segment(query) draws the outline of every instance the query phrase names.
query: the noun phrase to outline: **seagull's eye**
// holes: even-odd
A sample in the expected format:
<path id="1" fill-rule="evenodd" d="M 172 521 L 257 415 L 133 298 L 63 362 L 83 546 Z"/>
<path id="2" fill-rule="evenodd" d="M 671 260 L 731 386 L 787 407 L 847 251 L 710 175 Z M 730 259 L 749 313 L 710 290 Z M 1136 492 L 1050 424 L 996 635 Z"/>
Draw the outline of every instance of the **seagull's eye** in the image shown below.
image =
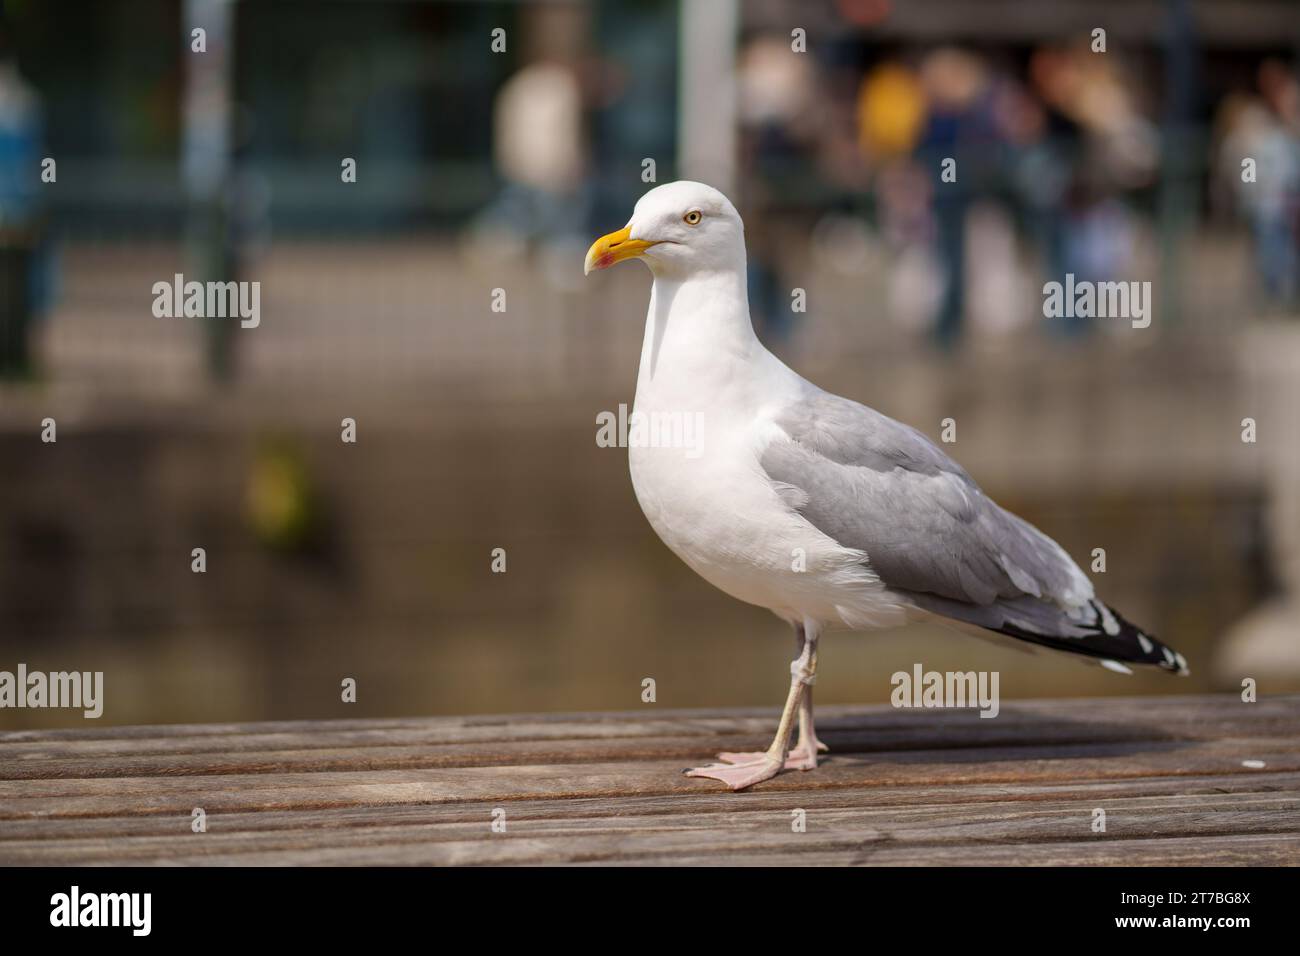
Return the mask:
<path id="1" fill-rule="evenodd" d="M 691 210 L 684 215 L 683 220 L 687 225 L 696 226 L 702 221 L 702 213 L 698 210 Z"/>

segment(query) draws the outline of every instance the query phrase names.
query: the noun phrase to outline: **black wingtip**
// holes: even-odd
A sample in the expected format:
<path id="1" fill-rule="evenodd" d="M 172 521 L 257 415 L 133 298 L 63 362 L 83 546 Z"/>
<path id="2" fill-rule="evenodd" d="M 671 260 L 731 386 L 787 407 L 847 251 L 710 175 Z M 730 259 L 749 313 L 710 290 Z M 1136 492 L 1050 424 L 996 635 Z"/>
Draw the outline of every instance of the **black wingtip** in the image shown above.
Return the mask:
<path id="1" fill-rule="evenodd" d="M 1181 676 L 1189 676 L 1190 670 L 1183 655 L 1135 626 L 1115 610 L 1096 600 L 1090 600 L 1095 622 L 1075 625 L 1089 632 L 1081 636 L 1067 637 L 1039 634 L 1009 623 L 990 629 L 1024 641 L 1055 649 L 1096 658 L 1118 664 L 1136 664 L 1156 667 Z"/>

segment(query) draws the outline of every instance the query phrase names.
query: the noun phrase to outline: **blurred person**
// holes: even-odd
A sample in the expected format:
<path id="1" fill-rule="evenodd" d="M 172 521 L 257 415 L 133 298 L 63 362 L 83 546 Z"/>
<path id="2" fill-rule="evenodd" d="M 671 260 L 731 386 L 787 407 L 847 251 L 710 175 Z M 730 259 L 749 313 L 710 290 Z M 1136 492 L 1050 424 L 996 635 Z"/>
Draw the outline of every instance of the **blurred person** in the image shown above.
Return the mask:
<path id="1" fill-rule="evenodd" d="M 1095 56 L 1084 43 L 1065 46 L 1046 46 L 1035 51 L 1030 62 L 1030 81 L 1041 103 L 1042 119 L 1030 122 L 1032 144 L 1024 149 L 1015 181 L 1030 213 L 1031 227 L 1042 246 L 1049 279 L 1060 282 L 1067 273 L 1094 282 L 1112 280 L 1125 271 L 1136 238 L 1133 218 L 1116 194 L 1152 182 L 1159 160 L 1157 137 L 1151 123 L 1139 111 L 1129 86 L 1112 57 Z M 1056 330 L 1071 338 L 1091 330 L 1090 319 L 1069 316 L 1053 320 Z"/>
<path id="2" fill-rule="evenodd" d="M 933 187 L 930 173 L 913 160 L 908 159 L 885 166 L 875 179 L 874 190 L 882 235 L 892 252 L 888 296 L 890 318 L 899 326 L 912 332 L 929 332 L 942 300 L 944 275 L 936 250 L 934 218 L 931 213 Z"/>
<path id="3" fill-rule="evenodd" d="M 780 36 L 760 35 L 746 42 L 738 57 L 738 101 L 739 119 L 743 127 L 754 134 L 756 150 L 762 156 L 779 156 L 803 151 L 816 138 L 818 125 L 815 121 L 816 77 L 811 61 L 807 57 L 791 56 L 788 39 Z"/>
<path id="4" fill-rule="evenodd" d="M 738 58 L 738 114 L 741 136 L 741 163 L 749 175 L 780 180 L 816 149 L 818 136 L 817 77 L 809 57 L 791 56 L 788 37 L 763 34 L 744 42 Z M 769 340 L 786 341 L 793 335 L 796 315 L 789 306 L 778 269 L 779 229 L 759 196 L 750 198 L 751 240 L 746 276 L 749 298 L 756 323 Z"/>
<path id="5" fill-rule="evenodd" d="M 1020 134 L 1019 158 L 1014 167 L 1014 188 L 1025 209 L 1029 232 L 1040 249 L 1044 268 L 1049 279 L 1059 279 L 1069 271 L 1067 248 L 1067 196 L 1078 173 L 1077 168 L 1083 152 L 1083 129 L 1058 103 L 1061 99 L 1062 73 L 1068 69 L 1068 61 L 1060 51 L 1052 48 L 1041 48 L 1032 54 L 1029 71 L 1032 92 L 1020 105 L 1017 128 Z M 1078 320 L 1062 320 L 1058 331 L 1072 333 L 1080 330 Z"/>
<path id="6" fill-rule="evenodd" d="M 1268 298 L 1288 307 L 1296 303 L 1300 271 L 1300 89 L 1293 75 L 1277 61 L 1266 61 L 1259 69 L 1259 86 L 1262 96 L 1229 100 L 1222 106 L 1219 117 L 1225 133 L 1218 153 L 1223 176 L 1232 188 L 1238 206 L 1251 226 L 1255 266 Z M 1246 158 L 1254 159 L 1256 172 L 1253 182 L 1243 181 L 1241 162 Z"/>
<path id="7" fill-rule="evenodd" d="M 943 292 L 934 324 L 935 341 L 943 351 L 953 351 L 962 337 L 966 306 L 966 222 L 972 196 L 979 190 L 981 175 L 976 156 L 987 153 L 988 142 L 996 139 L 991 113 L 989 72 L 983 59 L 968 51 L 950 48 L 935 51 L 924 59 L 919 76 L 929 105 L 917 145 L 918 158 L 930 175 L 938 178 L 941 161 L 949 157 L 959 161 L 956 182 L 945 182 L 934 190 L 932 207 L 935 220 L 936 251 L 943 274 Z"/>
<path id="8" fill-rule="evenodd" d="M 1077 281 L 1105 282 L 1123 274 L 1133 255 L 1135 243 L 1132 220 L 1126 206 L 1114 196 L 1086 194 L 1082 185 L 1067 204 L 1066 221 L 1067 227 L 1064 238 L 1064 259 Z M 1075 317 L 1062 319 L 1068 332 L 1076 334 L 1088 331 L 1090 319 Z"/>
<path id="9" fill-rule="evenodd" d="M 881 231 L 894 256 L 889 276 L 889 314 L 895 322 L 907 329 L 921 329 L 938 311 L 941 296 L 935 292 L 945 279 L 935 251 L 932 174 L 913 157 L 928 118 L 928 100 L 915 69 L 893 60 L 882 62 L 863 76 L 856 99 L 857 141 L 861 155 L 872 170 L 872 186 Z"/>
<path id="10" fill-rule="evenodd" d="M 42 115 L 38 93 L 22 78 L 4 32 L 0 31 L 0 376 L 21 376 L 30 373 L 30 328 L 33 318 L 43 311 L 47 296 L 50 256 L 43 225 L 43 211 L 39 196 L 43 134 Z"/>
<path id="11" fill-rule="evenodd" d="M 583 188 L 585 161 L 582 88 L 576 72 L 566 64 L 554 61 L 540 61 L 521 68 L 504 83 L 495 99 L 493 148 L 496 165 L 506 183 L 497 199 L 483 215 L 485 224 L 537 243 L 562 234 L 585 235 L 587 194 Z"/>

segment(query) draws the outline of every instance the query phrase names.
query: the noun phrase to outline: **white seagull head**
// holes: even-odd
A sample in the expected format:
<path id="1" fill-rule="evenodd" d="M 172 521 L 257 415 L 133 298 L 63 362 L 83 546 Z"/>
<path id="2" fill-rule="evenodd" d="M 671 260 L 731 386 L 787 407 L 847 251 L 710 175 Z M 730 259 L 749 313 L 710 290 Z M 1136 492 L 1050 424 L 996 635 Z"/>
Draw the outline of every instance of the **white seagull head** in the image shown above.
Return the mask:
<path id="1" fill-rule="evenodd" d="M 743 224 L 734 206 L 721 192 L 705 184 L 689 181 L 678 181 L 660 186 L 648 192 L 637 202 L 630 220 L 624 228 L 599 238 L 588 250 L 584 266 L 584 275 L 634 257 L 643 260 L 656 276 L 683 278 L 703 272 L 743 270 L 745 263 Z"/>

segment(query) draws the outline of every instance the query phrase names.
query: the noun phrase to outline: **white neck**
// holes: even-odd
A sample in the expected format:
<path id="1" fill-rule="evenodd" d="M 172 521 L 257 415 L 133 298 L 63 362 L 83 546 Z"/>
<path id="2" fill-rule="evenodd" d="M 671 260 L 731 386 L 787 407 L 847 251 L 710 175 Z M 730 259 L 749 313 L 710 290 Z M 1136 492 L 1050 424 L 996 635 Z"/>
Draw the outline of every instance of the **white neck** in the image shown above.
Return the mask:
<path id="1" fill-rule="evenodd" d="M 657 274 L 654 278 L 643 343 L 636 397 L 658 403 L 674 395 L 701 394 L 735 380 L 740 370 L 752 362 L 756 353 L 766 352 L 755 334 L 749 314 L 744 268 L 679 276 Z"/>

